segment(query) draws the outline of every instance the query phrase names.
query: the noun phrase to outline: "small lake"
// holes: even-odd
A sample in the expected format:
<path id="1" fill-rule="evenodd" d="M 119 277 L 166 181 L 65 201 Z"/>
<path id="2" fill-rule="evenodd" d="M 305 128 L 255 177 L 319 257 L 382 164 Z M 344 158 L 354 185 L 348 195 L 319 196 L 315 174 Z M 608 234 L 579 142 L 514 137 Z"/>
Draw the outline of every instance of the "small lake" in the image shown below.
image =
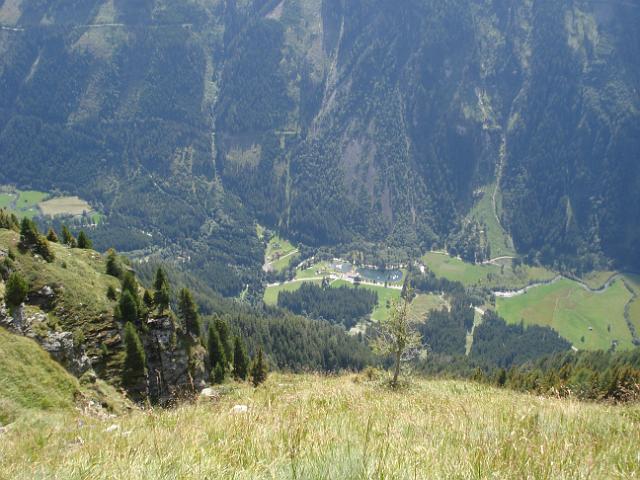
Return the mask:
<path id="1" fill-rule="evenodd" d="M 379 283 L 396 283 L 401 282 L 403 278 L 403 274 L 401 270 L 394 269 L 390 270 L 382 270 L 367 268 L 357 268 L 356 271 L 359 276 L 364 280 Z M 335 263 L 332 265 L 332 269 L 340 273 L 346 274 L 353 271 L 353 264 L 346 262 L 342 263 Z"/>
<path id="2" fill-rule="evenodd" d="M 392 283 L 397 283 L 402 281 L 403 275 L 402 271 L 398 270 L 380 270 L 363 268 L 359 268 L 357 271 L 360 276 L 364 279 L 370 281 L 381 283 L 387 282 Z"/>

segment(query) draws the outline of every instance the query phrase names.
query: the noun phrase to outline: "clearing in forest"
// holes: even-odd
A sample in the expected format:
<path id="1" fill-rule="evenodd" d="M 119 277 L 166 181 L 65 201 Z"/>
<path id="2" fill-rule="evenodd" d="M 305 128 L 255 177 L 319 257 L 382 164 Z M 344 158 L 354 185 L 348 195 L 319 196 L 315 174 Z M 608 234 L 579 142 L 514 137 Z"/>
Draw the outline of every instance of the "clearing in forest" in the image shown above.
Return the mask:
<path id="1" fill-rule="evenodd" d="M 268 242 L 265 257 L 265 271 L 273 271 L 280 272 L 286 270 L 294 261 L 298 259 L 298 249 L 290 242 L 277 235 L 273 235 Z"/>
<path id="2" fill-rule="evenodd" d="M 411 320 L 417 323 L 422 323 L 426 321 L 428 313 L 432 310 L 439 310 L 445 307 L 449 308 L 450 306 L 446 299 L 442 295 L 428 294 L 417 294 L 411 304 L 409 314 Z"/>
<path id="3" fill-rule="evenodd" d="M 475 264 L 467 263 L 460 259 L 441 253 L 431 252 L 424 255 L 422 259 L 425 264 L 436 276 L 459 282 L 466 286 L 483 286 L 496 289 L 516 290 L 527 286 L 532 283 L 552 280 L 558 274 L 543 267 L 533 267 L 525 265 L 514 266 L 510 258 L 495 263 L 481 264 Z"/>
<path id="4" fill-rule="evenodd" d="M 632 349 L 632 337 L 624 316 L 625 306 L 633 297 L 621 279 L 615 281 L 605 292 L 590 292 L 577 282 L 566 279 L 562 279 L 552 284 L 537 287 L 524 294 L 508 298 L 496 298 L 497 313 L 510 323 L 518 323 L 522 321 L 527 325 L 535 324 L 550 326 L 580 350 L 608 350 L 615 340 L 618 349 Z"/>
<path id="5" fill-rule="evenodd" d="M 39 207 L 43 215 L 53 217 L 59 215 L 66 215 L 77 216 L 92 212 L 92 208 L 87 202 L 76 196 L 72 196 L 68 197 L 53 198 L 39 203 Z"/>

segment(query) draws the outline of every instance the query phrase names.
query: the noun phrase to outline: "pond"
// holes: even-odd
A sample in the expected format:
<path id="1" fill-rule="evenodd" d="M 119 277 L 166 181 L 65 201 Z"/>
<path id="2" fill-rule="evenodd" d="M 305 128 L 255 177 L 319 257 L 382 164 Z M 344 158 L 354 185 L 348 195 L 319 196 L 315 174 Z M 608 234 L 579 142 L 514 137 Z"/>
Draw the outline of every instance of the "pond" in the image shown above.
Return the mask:
<path id="1" fill-rule="evenodd" d="M 370 282 L 383 283 L 387 282 L 390 283 L 398 283 L 402 281 L 403 277 L 402 271 L 397 269 L 387 270 L 382 270 L 362 267 L 364 268 L 357 268 L 356 272 L 362 279 Z M 353 265 L 348 262 L 337 262 L 331 265 L 331 269 L 339 273 L 346 274 L 353 271 Z"/>
<path id="2" fill-rule="evenodd" d="M 402 271 L 398 270 L 380 270 L 364 268 L 360 268 L 356 270 L 360 276 L 365 280 L 380 283 L 388 282 L 389 283 L 397 283 L 402 281 L 403 275 Z"/>

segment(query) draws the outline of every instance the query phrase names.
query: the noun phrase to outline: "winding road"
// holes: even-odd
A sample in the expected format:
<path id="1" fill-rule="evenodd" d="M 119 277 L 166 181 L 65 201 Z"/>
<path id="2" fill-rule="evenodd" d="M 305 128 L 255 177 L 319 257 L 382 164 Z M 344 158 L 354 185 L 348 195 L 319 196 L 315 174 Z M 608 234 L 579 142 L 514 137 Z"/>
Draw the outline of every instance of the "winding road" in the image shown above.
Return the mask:
<path id="1" fill-rule="evenodd" d="M 535 282 L 521 289 L 513 291 L 494 291 L 493 293 L 496 297 L 503 298 L 510 298 L 522 295 L 535 288 L 542 286 L 554 284 L 563 279 L 566 279 L 577 283 L 584 289 L 592 293 L 603 293 L 617 280 L 624 275 L 620 273 L 614 273 L 600 288 L 592 288 L 584 282 L 576 278 L 563 275 L 558 275 L 549 281 Z"/>

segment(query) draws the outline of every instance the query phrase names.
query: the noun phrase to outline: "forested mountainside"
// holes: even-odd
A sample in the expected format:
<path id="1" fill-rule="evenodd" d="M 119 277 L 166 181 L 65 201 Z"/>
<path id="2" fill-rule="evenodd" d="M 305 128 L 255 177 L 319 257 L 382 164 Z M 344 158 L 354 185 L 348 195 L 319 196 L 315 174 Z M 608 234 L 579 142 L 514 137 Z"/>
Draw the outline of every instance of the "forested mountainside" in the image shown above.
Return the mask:
<path id="1" fill-rule="evenodd" d="M 468 236 L 486 256 L 486 228 L 468 214 L 481 195 L 490 195 L 493 211 L 521 254 L 538 254 L 539 260 L 588 267 L 602 256 L 613 258 L 623 267 L 640 267 L 640 209 L 640 63 L 640 7 L 628 1 L 562 0 L 551 2 L 471 0 L 226 0 L 84 0 L 3 0 L 0 11 L 0 183 L 79 194 L 104 210 L 108 220 L 94 236 L 97 245 L 129 251 L 155 246 L 191 260 L 192 268 L 224 294 L 238 294 L 259 272 L 263 254 L 253 226 L 256 219 L 307 245 L 344 243 L 360 239 L 425 249 Z"/>

